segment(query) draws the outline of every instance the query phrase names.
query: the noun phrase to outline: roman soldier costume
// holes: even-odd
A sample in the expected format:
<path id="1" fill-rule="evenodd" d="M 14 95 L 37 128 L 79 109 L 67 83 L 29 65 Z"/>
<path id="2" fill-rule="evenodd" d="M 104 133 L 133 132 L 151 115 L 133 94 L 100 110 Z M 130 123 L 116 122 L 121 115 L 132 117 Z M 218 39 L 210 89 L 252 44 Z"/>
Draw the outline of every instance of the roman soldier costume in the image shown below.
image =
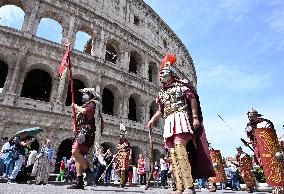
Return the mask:
<path id="1" fill-rule="evenodd" d="M 156 100 L 159 107 L 159 109 L 151 119 L 148 124 L 148 128 L 151 130 L 154 124 L 155 120 L 161 116 L 164 118 L 165 122 L 163 134 L 165 145 L 165 147 L 169 150 L 173 165 L 173 171 L 175 175 L 177 192 L 176 190 L 175 193 L 193 194 L 194 192 L 193 178 L 208 178 L 215 175 L 211 160 L 210 159 L 208 146 L 202 121 L 202 115 L 197 93 L 188 80 L 181 80 L 177 75 L 173 66 L 176 61 L 176 56 L 169 54 L 164 57 L 160 70 L 160 79 L 163 85 Z"/>
<path id="2" fill-rule="evenodd" d="M 240 169 L 241 175 L 246 185 L 246 189 L 248 193 L 252 193 L 254 189 L 256 186 L 256 181 L 255 176 L 253 172 L 253 168 L 252 159 L 248 154 L 243 151 L 241 147 L 237 147 L 237 152 L 236 159 L 238 163 L 238 167 L 240 167 Z"/>
<path id="3" fill-rule="evenodd" d="M 248 143 L 253 145 L 254 151 L 255 162 L 261 166 L 264 170 L 264 174 L 266 178 L 266 182 L 271 186 L 275 187 L 275 192 L 281 192 L 284 187 L 284 168 L 283 151 L 278 140 L 277 136 L 276 131 L 273 124 L 270 120 L 262 118 L 262 115 L 257 113 L 257 111 L 253 109 L 247 113 L 249 119 L 249 123 L 248 123 L 246 128 L 246 132 L 250 140 Z"/>
<path id="4" fill-rule="evenodd" d="M 86 174 L 87 185 L 92 185 L 94 175 L 90 167 L 90 164 L 85 160 L 84 156 L 88 153 L 89 149 L 93 146 L 95 137 L 96 125 L 95 113 L 97 105 L 100 105 L 99 99 L 99 95 L 96 93 L 94 88 L 85 88 L 78 91 L 83 93 L 82 98 L 83 106 L 79 106 L 75 104 L 71 105 L 76 109 L 76 112 L 78 112 L 76 117 L 77 131 L 75 131 L 75 140 L 72 146 L 72 153 L 75 159 L 76 165 L 77 176 L 77 180 L 75 184 L 67 188 L 70 189 L 84 189 L 83 178 L 82 171 L 84 170 Z"/>
<path id="5" fill-rule="evenodd" d="M 118 159 L 117 163 L 118 169 L 118 174 L 120 178 L 120 187 L 122 187 L 123 188 L 127 182 L 128 178 L 128 171 L 129 169 L 132 156 L 132 149 L 126 137 L 127 132 L 125 126 L 122 124 L 120 124 L 120 141 L 117 147 L 118 151 L 117 156 L 116 156 Z"/>

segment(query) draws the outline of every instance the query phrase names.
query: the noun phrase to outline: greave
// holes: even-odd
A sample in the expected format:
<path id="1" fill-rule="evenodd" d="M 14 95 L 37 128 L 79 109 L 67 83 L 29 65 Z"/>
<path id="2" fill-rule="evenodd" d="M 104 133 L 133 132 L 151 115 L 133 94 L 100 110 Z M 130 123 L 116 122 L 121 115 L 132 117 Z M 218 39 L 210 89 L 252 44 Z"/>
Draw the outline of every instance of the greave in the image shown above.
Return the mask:
<path id="1" fill-rule="evenodd" d="M 120 184 L 124 186 L 126 182 L 126 174 L 125 170 L 121 170 L 120 175 L 121 181 L 120 179 Z"/>
<path id="2" fill-rule="evenodd" d="M 175 144 L 175 149 L 177 157 L 178 163 L 180 164 L 180 168 L 182 173 L 182 177 L 184 189 L 189 189 L 193 188 L 193 180 L 191 172 L 191 166 L 189 161 L 188 156 L 185 145 L 178 143 L 179 144 Z"/>
<path id="3" fill-rule="evenodd" d="M 183 184 L 182 173 L 179 162 L 177 158 L 177 154 L 176 153 L 175 148 L 171 148 L 170 151 L 170 155 L 172 160 L 173 168 L 173 172 L 175 177 L 176 189 L 180 191 L 183 191 L 184 189 Z"/>

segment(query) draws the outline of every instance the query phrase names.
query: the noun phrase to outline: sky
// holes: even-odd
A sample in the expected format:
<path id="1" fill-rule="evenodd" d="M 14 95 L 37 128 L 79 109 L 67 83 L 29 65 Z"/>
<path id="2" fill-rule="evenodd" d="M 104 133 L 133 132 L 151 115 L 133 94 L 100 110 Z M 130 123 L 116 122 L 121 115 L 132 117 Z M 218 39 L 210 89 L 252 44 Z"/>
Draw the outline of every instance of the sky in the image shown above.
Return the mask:
<path id="1" fill-rule="evenodd" d="M 188 49 L 194 62 L 197 75 L 197 88 L 201 103 L 207 137 L 213 148 L 221 150 L 223 157 L 236 155 L 236 147 L 241 146 L 251 155 L 251 151 L 242 145 L 240 138 L 246 137 L 244 130 L 247 122 L 247 113 L 251 108 L 255 109 L 273 122 L 279 136 L 284 134 L 284 75 L 284 0 L 237 0 L 178 0 L 174 1 L 170 0 L 145 0 L 178 36 Z M 21 24 L 25 14 L 12 6 L 5 6 L 0 9 L 0 25 L 8 25 L 21 30 Z M 61 27 L 57 22 L 46 19 L 40 23 L 37 35 L 41 37 L 61 37 Z M 80 33 L 76 39 L 75 48 L 83 51 L 84 44 L 89 37 L 86 33 Z M 47 28 L 52 29 L 52 33 L 48 34 Z M 59 43 L 60 38 L 52 40 Z M 226 123 L 221 120 L 218 115 L 224 119 Z"/>

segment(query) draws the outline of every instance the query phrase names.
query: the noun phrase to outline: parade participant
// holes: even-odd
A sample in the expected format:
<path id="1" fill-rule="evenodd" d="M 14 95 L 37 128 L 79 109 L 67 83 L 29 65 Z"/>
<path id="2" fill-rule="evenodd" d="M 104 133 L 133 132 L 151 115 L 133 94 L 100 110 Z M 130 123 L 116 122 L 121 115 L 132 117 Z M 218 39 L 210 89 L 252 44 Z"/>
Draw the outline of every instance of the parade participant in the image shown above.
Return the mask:
<path id="1" fill-rule="evenodd" d="M 117 147 L 118 151 L 117 157 L 118 159 L 118 174 L 120 178 L 120 187 L 124 188 L 126 183 L 128 179 L 128 172 L 130 164 L 130 160 L 132 159 L 132 149 L 126 137 L 126 133 L 127 134 L 125 126 L 122 124 L 120 124 L 120 141 Z"/>
<path id="2" fill-rule="evenodd" d="M 246 185 L 246 189 L 248 193 L 252 193 L 254 188 L 256 185 L 256 183 L 254 173 L 252 173 L 253 168 L 252 164 L 252 160 L 250 156 L 242 150 L 242 147 L 238 147 L 236 148 L 237 152 L 236 156 L 235 156 L 238 163 L 238 164 L 235 165 L 241 168 L 240 169 L 241 175 Z"/>
<path id="3" fill-rule="evenodd" d="M 254 149 L 254 157 L 256 164 L 260 165 L 263 169 L 267 184 L 273 187 L 273 192 L 278 193 L 283 192 L 284 188 L 284 166 L 283 151 L 277 137 L 276 131 L 273 124 L 270 120 L 262 118 L 262 115 L 257 113 L 257 111 L 253 109 L 248 112 L 249 123 L 247 124 L 246 131 L 247 135 L 250 139 L 247 145 L 252 144 Z"/>
<path id="4" fill-rule="evenodd" d="M 49 174 L 50 170 L 50 166 L 53 165 L 52 163 L 54 156 L 54 149 L 49 138 L 45 140 L 45 144 L 41 149 L 39 153 L 41 153 L 40 154 L 36 156 L 37 161 L 35 165 L 34 163 L 34 166 L 37 166 L 37 170 L 35 180 L 35 184 L 47 184 L 48 182 Z"/>
<path id="5" fill-rule="evenodd" d="M 142 154 L 139 154 L 139 158 L 137 162 L 138 163 L 138 167 L 139 183 L 141 185 L 145 185 L 146 183 L 146 179 L 145 164 L 145 160 Z"/>
<path id="6" fill-rule="evenodd" d="M 74 156 L 76 165 L 77 179 L 76 183 L 67 188 L 70 189 L 84 189 L 83 178 L 83 171 L 85 171 L 87 179 L 87 183 L 88 185 L 92 184 L 93 180 L 93 173 L 90 168 L 90 164 L 86 161 L 84 157 L 88 152 L 90 147 L 92 147 L 94 143 L 96 127 L 95 124 L 96 123 L 95 118 L 96 103 L 98 102 L 99 96 L 96 92 L 94 88 L 86 88 L 79 90 L 83 94 L 82 97 L 83 106 L 79 106 L 76 104 L 72 104 L 72 107 L 74 107 L 77 113 L 77 117 L 76 121 L 78 130 L 75 135 L 75 140 L 72 146 L 72 155 Z"/>
<path id="7" fill-rule="evenodd" d="M 176 61 L 176 57 L 171 54 L 167 54 L 164 58 L 160 70 L 160 80 L 162 84 L 162 87 L 157 98 L 157 102 L 159 109 L 150 120 L 147 127 L 151 130 L 154 126 L 155 121 L 162 116 L 165 118 L 165 123 L 163 132 L 165 143 L 165 147 L 169 149 L 173 164 L 173 168 L 176 180 L 177 193 L 191 194 L 195 192 L 193 182 L 193 178 L 206 178 L 214 176 L 214 172 L 211 160 L 210 161 L 208 146 L 205 133 L 202 122 L 203 120 L 198 98 L 196 91 L 188 81 L 189 80 L 181 80 L 177 75 L 173 66 Z M 191 157 L 190 162 L 188 157 Z"/>
<path id="8" fill-rule="evenodd" d="M 247 145 L 252 145 L 254 150 L 254 160 L 257 165 L 261 165 L 261 160 L 260 156 L 259 151 L 255 137 L 255 133 L 254 132 L 256 128 L 267 128 L 274 129 L 274 127 L 273 123 L 269 120 L 261 117 L 264 115 L 258 114 L 259 113 L 255 110 L 253 109 L 249 111 L 248 112 L 247 114 L 249 121 L 245 130 L 248 138 L 250 139 L 247 141 Z"/>

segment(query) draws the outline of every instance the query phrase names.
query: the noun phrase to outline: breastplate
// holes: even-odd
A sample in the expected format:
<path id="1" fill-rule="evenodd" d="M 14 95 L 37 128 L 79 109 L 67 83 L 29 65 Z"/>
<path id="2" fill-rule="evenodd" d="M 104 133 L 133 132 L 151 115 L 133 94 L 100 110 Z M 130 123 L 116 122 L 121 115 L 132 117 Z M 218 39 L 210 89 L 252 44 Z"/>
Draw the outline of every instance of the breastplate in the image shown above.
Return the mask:
<path id="1" fill-rule="evenodd" d="M 188 107 L 186 100 L 185 89 L 181 84 L 176 84 L 172 87 L 168 88 L 164 90 L 159 93 L 159 96 L 161 100 L 164 105 L 164 116 L 166 117 L 171 114 L 177 112 L 183 112 L 187 113 Z"/>

